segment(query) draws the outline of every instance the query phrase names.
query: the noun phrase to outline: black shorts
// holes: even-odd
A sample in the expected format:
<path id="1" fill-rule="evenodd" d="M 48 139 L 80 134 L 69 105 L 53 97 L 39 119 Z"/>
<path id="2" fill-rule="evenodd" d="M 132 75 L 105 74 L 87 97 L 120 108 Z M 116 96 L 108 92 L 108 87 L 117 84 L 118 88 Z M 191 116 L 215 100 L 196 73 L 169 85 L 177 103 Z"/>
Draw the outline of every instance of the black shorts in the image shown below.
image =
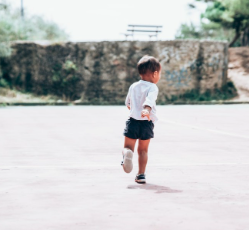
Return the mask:
<path id="1" fill-rule="evenodd" d="M 154 137 L 154 131 L 153 133 L 154 125 L 152 121 L 144 120 L 138 120 L 131 118 L 129 118 L 126 122 L 126 126 L 124 130 L 124 136 L 125 136 L 132 139 L 138 139 L 145 140 L 150 139 Z"/>

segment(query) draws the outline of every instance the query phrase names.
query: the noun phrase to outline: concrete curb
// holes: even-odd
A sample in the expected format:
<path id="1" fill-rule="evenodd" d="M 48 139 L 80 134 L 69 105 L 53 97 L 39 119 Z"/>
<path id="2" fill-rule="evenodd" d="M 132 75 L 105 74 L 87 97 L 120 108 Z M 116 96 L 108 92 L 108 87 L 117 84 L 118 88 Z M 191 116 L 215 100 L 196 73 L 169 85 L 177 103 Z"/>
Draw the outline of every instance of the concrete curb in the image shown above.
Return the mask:
<path id="1" fill-rule="evenodd" d="M 170 103 L 168 104 L 177 105 L 220 105 L 225 104 L 223 105 L 244 104 L 249 104 L 249 101 L 218 101 L 212 102 L 206 101 L 200 102 L 196 101 L 198 102 L 176 102 Z"/>
<path id="2" fill-rule="evenodd" d="M 80 102 L 37 102 L 0 102 L 0 106 L 71 106 L 90 105 L 95 105 L 97 106 L 102 104 L 95 104 Z M 243 104 L 249 104 L 249 101 L 222 101 L 208 102 L 206 101 L 200 102 L 196 101 L 198 102 L 170 102 L 162 105 L 224 105 Z M 119 104 L 106 104 L 104 105 L 101 106 L 116 105 L 121 105 Z M 159 104 L 157 105 L 161 105 L 163 104 Z"/>

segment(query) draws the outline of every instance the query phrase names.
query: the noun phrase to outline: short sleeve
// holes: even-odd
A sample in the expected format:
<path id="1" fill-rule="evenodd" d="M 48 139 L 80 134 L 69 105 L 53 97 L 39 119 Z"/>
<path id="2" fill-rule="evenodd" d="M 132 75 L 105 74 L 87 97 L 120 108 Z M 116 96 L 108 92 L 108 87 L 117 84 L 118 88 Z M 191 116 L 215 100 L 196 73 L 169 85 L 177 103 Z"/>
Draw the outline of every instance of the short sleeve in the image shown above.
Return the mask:
<path id="1" fill-rule="evenodd" d="M 151 87 L 146 98 L 145 102 L 143 103 L 143 107 L 148 106 L 152 108 L 152 107 L 156 105 L 157 95 L 158 97 L 158 91 L 159 91 L 157 86 L 156 85 L 153 87 Z"/>
<path id="2" fill-rule="evenodd" d="M 130 107 L 130 101 L 131 91 L 131 87 L 130 85 L 128 92 L 125 102 L 125 105 Z"/>

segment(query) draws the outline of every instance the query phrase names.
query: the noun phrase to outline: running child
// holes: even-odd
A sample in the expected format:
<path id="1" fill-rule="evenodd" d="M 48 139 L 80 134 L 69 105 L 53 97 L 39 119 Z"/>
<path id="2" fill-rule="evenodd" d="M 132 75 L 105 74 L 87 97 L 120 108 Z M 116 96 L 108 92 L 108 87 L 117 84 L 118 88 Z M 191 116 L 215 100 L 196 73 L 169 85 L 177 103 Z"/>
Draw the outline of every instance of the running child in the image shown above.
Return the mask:
<path id="1" fill-rule="evenodd" d="M 138 183 L 146 183 L 145 172 L 148 159 L 148 150 L 150 139 L 154 137 L 154 123 L 158 120 L 156 114 L 156 101 L 158 94 L 158 88 L 156 85 L 159 81 L 161 77 L 161 66 L 158 60 L 151 56 L 144 56 L 138 61 L 137 67 L 141 80 L 132 84 L 129 89 L 126 99 L 125 103 L 130 111 L 129 118 L 126 122 L 126 126 L 123 133 L 125 137 L 124 148 L 122 152 L 123 160 L 121 164 L 123 168 L 126 173 L 130 173 L 133 168 L 132 158 L 133 158 L 134 149 L 137 139 L 138 141 L 138 146 L 137 150 L 138 154 L 138 162 L 139 168 L 135 180 Z"/>

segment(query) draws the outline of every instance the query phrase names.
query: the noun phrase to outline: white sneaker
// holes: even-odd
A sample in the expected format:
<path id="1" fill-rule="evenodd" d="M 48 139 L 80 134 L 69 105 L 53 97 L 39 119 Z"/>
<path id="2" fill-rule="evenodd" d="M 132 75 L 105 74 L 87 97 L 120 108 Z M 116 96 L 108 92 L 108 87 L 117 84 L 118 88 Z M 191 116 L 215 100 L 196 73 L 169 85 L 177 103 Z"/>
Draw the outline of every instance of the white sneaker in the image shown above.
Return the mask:
<path id="1" fill-rule="evenodd" d="M 126 173 L 130 173 L 132 171 L 133 167 L 132 159 L 133 157 L 133 153 L 130 149 L 126 148 L 124 148 L 122 152 L 123 156 L 123 160 L 121 164 L 123 167 L 123 168 Z"/>

